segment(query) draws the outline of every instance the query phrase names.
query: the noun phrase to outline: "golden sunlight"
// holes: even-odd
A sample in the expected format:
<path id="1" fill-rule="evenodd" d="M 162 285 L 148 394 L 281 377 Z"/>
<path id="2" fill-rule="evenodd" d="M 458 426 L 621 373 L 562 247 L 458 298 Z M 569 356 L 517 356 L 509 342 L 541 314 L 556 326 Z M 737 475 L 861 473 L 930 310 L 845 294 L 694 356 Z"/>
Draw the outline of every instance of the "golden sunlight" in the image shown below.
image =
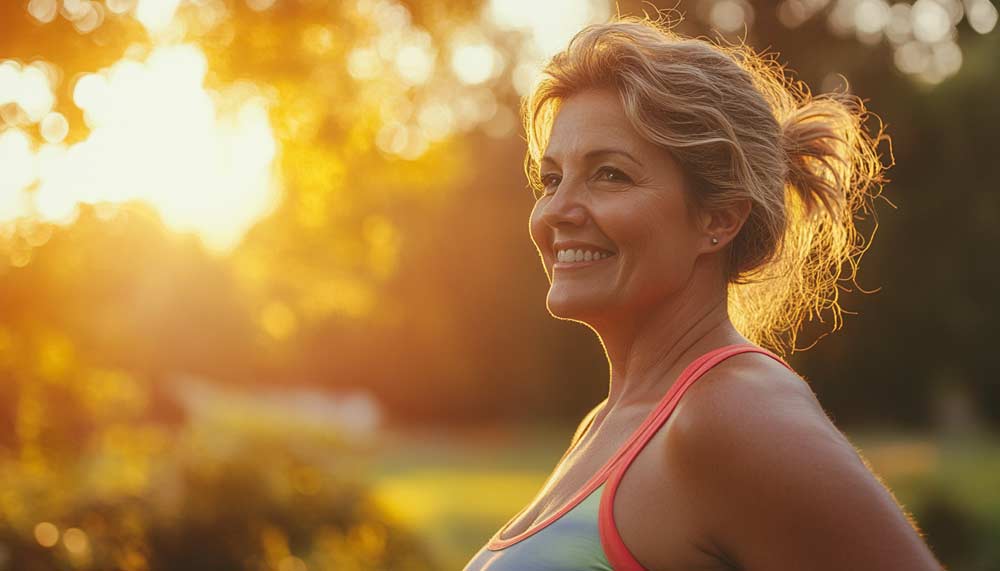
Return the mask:
<path id="1" fill-rule="evenodd" d="M 180 4 L 180 0 L 138 0 L 138 4 L 135 9 L 135 16 L 146 28 L 152 31 L 159 31 L 166 27 L 173 19 L 176 11 Z"/>
<path id="2" fill-rule="evenodd" d="M 519 60 L 512 65 L 512 81 L 516 91 L 522 95 L 529 93 L 540 72 L 543 61 L 563 47 L 576 32 L 586 25 L 603 21 L 610 17 L 610 3 L 602 0 L 554 0 L 543 2 L 528 0 L 491 0 L 484 9 L 484 15 L 500 30 L 517 30 L 525 33 L 525 40 L 519 51 Z M 485 59 L 484 55 L 473 52 L 462 57 L 468 60 Z M 469 68 L 486 63 L 482 62 L 476 64 L 467 64 Z"/>
<path id="3" fill-rule="evenodd" d="M 220 91 L 209 91 L 203 85 L 208 63 L 202 51 L 194 45 L 157 46 L 143 62 L 126 58 L 101 71 L 81 76 L 72 88 L 73 103 L 81 109 L 90 134 L 83 140 L 71 145 L 60 144 L 68 128 L 65 117 L 48 112 L 53 103 L 44 94 L 52 92 L 33 66 L 14 79 L 15 66 L 4 62 L 5 80 L 31 83 L 32 100 L 24 107 L 38 119 L 45 143 L 36 149 L 24 132 L 11 128 L 0 137 L 1 156 L 0 185 L 6 198 L 0 205 L 0 223 L 28 214 L 42 220 L 66 223 L 75 217 L 77 203 L 122 202 L 139 198 L 156 207 L 171 230 L 199 232 L 208 247 L 220 252 L 232 248 L 248 228 L 277 204 L 279 192 L 273 165 L 277 147 L 267 111 L 269 103 L 268 95 L 252 83 L 239 83 Z"/>

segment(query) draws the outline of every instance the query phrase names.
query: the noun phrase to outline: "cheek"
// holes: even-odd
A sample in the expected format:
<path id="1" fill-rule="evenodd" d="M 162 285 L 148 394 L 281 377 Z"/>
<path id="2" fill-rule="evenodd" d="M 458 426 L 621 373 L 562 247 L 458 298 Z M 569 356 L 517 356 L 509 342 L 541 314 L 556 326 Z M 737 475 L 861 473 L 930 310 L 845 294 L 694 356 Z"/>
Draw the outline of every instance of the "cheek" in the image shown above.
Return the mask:
<path id="1" fill-rule="evenodd" d="M 674 210 L 668 210 L 666 205 L 659 204 L 636 210 L 616 221 L 620 243 L 630 255 L 627 264 L 632 267 L 632 271 L 657 281 L 662 281 L 666 278 L 683 272 L 685 267 L 690 265 L 694 244 L 692 240 L 693 231 L 681 212 Z"/>

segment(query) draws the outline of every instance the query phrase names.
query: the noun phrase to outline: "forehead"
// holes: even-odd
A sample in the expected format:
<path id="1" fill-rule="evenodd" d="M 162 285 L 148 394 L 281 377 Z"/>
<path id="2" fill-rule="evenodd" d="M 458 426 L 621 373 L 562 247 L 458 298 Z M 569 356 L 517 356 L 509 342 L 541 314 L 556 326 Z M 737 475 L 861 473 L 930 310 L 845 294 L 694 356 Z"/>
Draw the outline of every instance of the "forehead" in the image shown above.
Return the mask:
<path id="1" fill-rule="evenodd" d="M 642 154 L 645 141 L 635 131 L 625 114 L 618 93 L 609 89 L 592 89 L 575 94 L 562 101 L 552 126 L 545 154 L 554 158 L 571 157 L 585 154 L 587 150 L 599 147 L 614 147 L 638 154 Z"/>

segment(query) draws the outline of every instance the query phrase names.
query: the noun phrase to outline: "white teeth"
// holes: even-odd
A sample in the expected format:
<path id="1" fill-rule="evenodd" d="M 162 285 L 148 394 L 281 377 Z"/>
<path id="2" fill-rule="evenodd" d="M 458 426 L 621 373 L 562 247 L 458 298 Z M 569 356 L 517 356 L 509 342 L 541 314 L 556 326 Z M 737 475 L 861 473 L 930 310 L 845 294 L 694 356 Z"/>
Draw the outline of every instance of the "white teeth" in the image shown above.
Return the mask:
<path id="1" fill-rule="evenodd" d="M 578 262 L 599 260 L 609 257 L 613 253 L 586 250 L 580 249 L 569 249 L 567 250 L 559 250 L 557 253 L 557 261 L 562 262 Z"/>

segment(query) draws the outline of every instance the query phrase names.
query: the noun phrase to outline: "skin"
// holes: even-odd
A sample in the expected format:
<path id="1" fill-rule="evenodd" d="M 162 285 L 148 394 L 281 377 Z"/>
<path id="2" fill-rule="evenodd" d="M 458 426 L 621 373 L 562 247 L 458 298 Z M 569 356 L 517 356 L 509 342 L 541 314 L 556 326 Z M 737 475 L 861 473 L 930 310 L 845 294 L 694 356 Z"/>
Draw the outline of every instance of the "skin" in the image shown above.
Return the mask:
<path id="1" fill-rule="evenodd" d="M 550 282 L 546 305 L 553 316 L 582 323 L 596 331 L 605 349 L 611 370 L 608 396 L 580 425 L 581 438 L 569 449 L 534 501 L 501 535 L 507 539 L 539 523 L 565 505 L 636 429 L 687 365 L 698 356 L 720 346 L 748 342 L 733 326 L 728 315 L 723 264 L 732 240 L 745 222 L 750 206 L 746 201 L 723 211 L 700 213 L 687 206 L 684 173 L 668 152 L 642 138 L 629 124 L 615 91 L 593 88 L 565 99 L 555 120 L 540 171 L 546 188 L 531 212 L 529 231 Z M 766 355 L 754 353 L 732 356 L 703 375 L 630 465 L 614 499 L 614 516 L 619 533 L 637 560 L 649 570 L 700 569 L 852 571 L 900 569 L 941 571 L 941 567 L 894 499 L 826 414 L 809 386 L 797 375 Z M 557 269 L 553 241 L 578 239 L 615 252 L 612 257 L 586 268 Z M 617 154 L 584 156 L 596 149 L 618 149 L 634 157 L 634 161 Z"/>

